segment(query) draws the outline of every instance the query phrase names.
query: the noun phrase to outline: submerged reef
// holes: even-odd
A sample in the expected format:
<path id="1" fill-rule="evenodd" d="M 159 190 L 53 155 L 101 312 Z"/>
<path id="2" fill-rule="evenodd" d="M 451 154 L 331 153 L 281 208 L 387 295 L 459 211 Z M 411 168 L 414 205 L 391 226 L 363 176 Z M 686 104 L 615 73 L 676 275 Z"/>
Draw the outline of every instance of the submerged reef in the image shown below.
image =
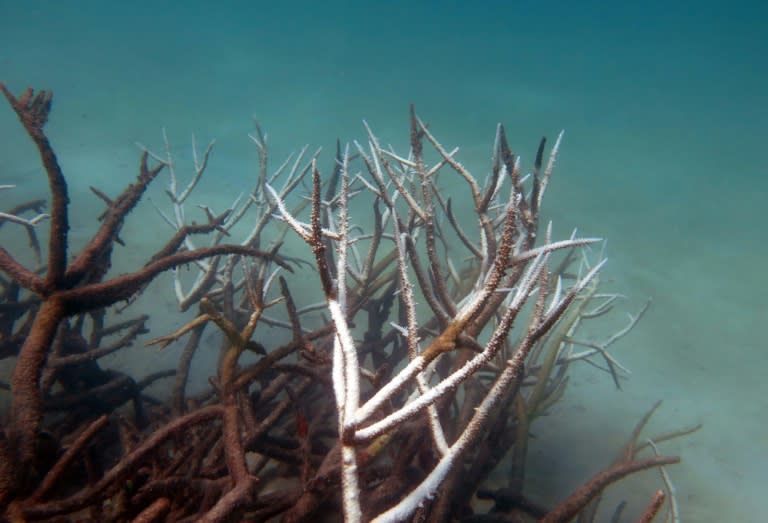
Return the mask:
<path id="1" fill-rule="evenodd" d="M 0 378 L 0 393 L 9 397 L 10 409 L 0 417 L 0 518 L 4 521 L 379 521 L 594 521 L 603 490 L 631 473 L 678 463 L 679 457 L 659 455 L 653 442 L 685 434 L 687 429 L 643 442 L 639 437 L 652 412 L 640 420 L 612 463 L 555 506 L 544 506 L 526 488 L 527 453 L 534 424 L 564 396 L 571 366 L 593 361 L 619 386 L 623 370 L 608 347 L 634 327 L 644 308 L 603 343 L 578 341 L 582 325 L 610 313 L 617 296 L 601 291 L 600 259 L 593 263 L 583 249 L 599 240 L 576 236 L 554 241 L 550 225 L 540 224 L 542 203 L 558 154 L 560 136 L 549 150 L 542 138 L 529 175 L 525 176 L 500 124 L 497 128 L 489 172 L 481 183 L 410 109 L 409 149 L 404 155 L 382 145 L 369 127 L 365 141 L 339 145 L 326 176 L 321 175 L 319 155 L 305 147 L 273 169 L 264 133 L 257 124 L 251 138 L 261 159 L 248 194 L 219 215 L 203 205 L 204 223 L 187 220 L 191 198 L 206 170 L 214 144 L 194 153 L 193 172 L 182 181 L 167 140 L 162 155 L 143 149 L 137 179 L 116 197 L 91 188 L 106 206 L 91 238 L 77 254 L 70 253 L 68 184 L 44 129 L 52 107 L 52 93 L 29 89 L 16 96 L 0 83 L 0 88 L 38 151 L 49 185 L 49 198 L 22 203 L 0 214 L 0 226 L 22 228 L 29 241 L 28 253 L 0 246 L 0 358 L 11 362 L 12 375 Z M 131 273 L 112 275 L 112 258 L 134 239 L 122 235 L 123 225 L 150 185 L 162 173 L 168 175 L 167 208 L 157 215 L 172 230 L 165 245 Z M 173 333 L 149 332 L 152 317 L 135 301 L 161 273 L 171 271 L 179 311 L 195 311 L 194 318 Z M 177 367 L 142 376 L 106 367 L 102 358 L 139 341 L 154 347 L 183 344 Z M 206 387 L 193 393 L 188 382 L 193 359 L 200 349 L 219 352 Z M 678 511 L 666 474 L 638 522 Z M 452 203 L 458 197 L 471 200 L 472 218 L 465 220 Z M 164 382 L 168 393 L 151 395 L 148 386 Z M 47 245 L 37 240 L 46 231 Z"/>

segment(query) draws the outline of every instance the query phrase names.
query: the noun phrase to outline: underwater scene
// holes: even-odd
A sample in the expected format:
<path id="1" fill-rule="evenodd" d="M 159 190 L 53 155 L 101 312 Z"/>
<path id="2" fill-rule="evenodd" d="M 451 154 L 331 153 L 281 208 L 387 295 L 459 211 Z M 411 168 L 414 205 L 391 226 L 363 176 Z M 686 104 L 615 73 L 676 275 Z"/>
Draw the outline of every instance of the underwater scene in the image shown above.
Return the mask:
<path id="1" fill-rule="evenodd" d="M 0 522 L 568 522 L 764 522 L 768 511 L 768 348 L 761 330 L 767 321 L 768 156 L 764 153 L 768 115 L 768 4 L 754 1 L 609 2 L 457 1 L 324 2 L 200 1 L 0 1 L 0 470 Z"/>

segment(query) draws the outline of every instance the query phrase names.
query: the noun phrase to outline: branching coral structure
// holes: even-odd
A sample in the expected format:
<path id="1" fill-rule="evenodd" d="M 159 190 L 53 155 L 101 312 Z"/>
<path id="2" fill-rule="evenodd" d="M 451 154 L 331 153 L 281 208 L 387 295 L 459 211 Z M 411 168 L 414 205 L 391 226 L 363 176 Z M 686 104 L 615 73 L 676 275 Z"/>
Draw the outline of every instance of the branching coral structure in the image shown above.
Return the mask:
<path id="1" fill-rule="evenodd" d="M 69 197 L 66 180 L 44 130 L 52 105 L 51 92 L 27 90 L 17 97 L 0 83 L 0 88 L 38 151 L 49 182 L 50 213 L 41 199 L 0 212 L 0 225 L 24 228 L 40 268 L 27 268 L 6 247 L 0 247 L 0 358 L 14 358 L 10 382 L 0 384 L 12 403 L 0 430 L 0 516 L 9 521 L 344 521 L 348 522 L 451 521 L 593 521 L 604 489 L 632 472 L 675 464 L 680 458 L 658 454 L 656 443 L 695 430 L 687 428 L 641 444 L 639 436 L 649 417 L 642 419 L 617 459 L 556 507 L 541 506 L 525 488 L 526 457 L 532 424 L 564 396 L 570 367 L 586 360 L 602 367 L 618 387 L 625 371 L 608 347 L 631 330 L 646 307 L 602 343 L 579 338 L 581 325 L 611 312 L 618 296 L 601 291 L 602 260 L 593 263 L 585 250 L 599 240 L 575 236 L 555 241 L 551 224 L 540 224 L 542 202 L 557 158 L 561 136 L 550 149 L 542 138 L 530 174 L 525 175 L 501 125 L 497 129 L 488 176 L 481 182 L 458 159 L 458 149 L 446 149 L 411 107 L 409 150 L 403 155 L 384 145 L 366 124 L 366 140 L 339 145 L 327 178 L 320 173 L 319 154 L 305 147 L 272 169 L 266 135 L 257 124 L 251 137 L 261 161 L 251 189 L 220 215 L 204 206 L 207 224 L 187 223 L 187 205 L 208 165 L 213 142 L 200 153 L 193 147 L 194 171 L 185 185 L 167 138 L 162 154 L 143 148 L 137 179 L 115 198 L 93 189 L 107 207 L 91 240 L 74 256 L 69 253 Z M 147 345 L 185 344 L 177 367 L 139 378 L 103 366 L 99 359 L 135 342 L 148 331 L 151 314 L 116 322 L 114 308 L 134 308 L 133 300 L 164 271 L 172 271 L 178 309 L 197 311 L 193 319 L 171 334 L 156 333 Z M 135 272 L 117 276 L 110 273 L 112 255 L 122 246 L 121 229 L 151 182 L 164 171 L 169 175 L 167 211 L 155 204 L 171 238 Z M 212 339 L 205 331 L 220 332 L 218 363 L 205 391 L 189 394 L 190 367 L 197 351 Z M 650 522 L 674 491 L 666 478 L 639 519 Z M 473 211 L 472 220 L 461 219 L 453 202 L 459 184 Z M 166 398 L 155 398 L 146 391 L 148 384 L 172 377 Z M 36 240 L 41 223 L 49 227 L 47 247 Z M 503 485 L 488 482 L 491 473 L 504 478 Z M 492 500 L 492 508 L 482 511 L 480 500 Z"/>

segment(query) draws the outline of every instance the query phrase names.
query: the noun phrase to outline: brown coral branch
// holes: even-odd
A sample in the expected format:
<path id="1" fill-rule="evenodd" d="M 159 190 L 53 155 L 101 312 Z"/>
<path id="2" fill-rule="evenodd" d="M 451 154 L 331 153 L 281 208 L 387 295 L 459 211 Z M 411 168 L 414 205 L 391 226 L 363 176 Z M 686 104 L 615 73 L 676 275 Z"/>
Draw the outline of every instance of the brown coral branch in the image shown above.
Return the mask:
<path id="1" fill-rule="evenodd" d="M 171 502 L 168 498 L 162 497 L 157 499 L 145 509 L 135 518 L 132 521 L 132 523 L 152 523 L 156 521 L 162 521 L 171 506 Z"/>
<path id="2" fill-rule="evenodd" d="M 326 246 L 323 240 L 321 221 L 321 189 L 320 174 L 315 163 L 313 161 L 312 174 L 312 182 L 311 235 L 309 239 L 315 259 L 322 285 L 323 290 L 326 296 L 332 297 L 336 297 L 337 290 L 335 287 L 331 273 L 331 269 L 328 265 L 328 259 L 326 255 Z"/>
<path id="3" fill-rule="evenodd" d="M 618 463 L 597 474 L 588 482 L 577 490 L 557 507 L 540 520 L 540 523 L 564 523 L 569 521 L 574 517 L 609 485 L 629 475 L 639 471 L 670 464 L 679 463 L 680 458 L 676 456 L 660 456 L 643 460 Z"/>
<path id="4" fill-rule="evenodd" d="M 107 415 L 102 415 L 90 424 L 66 450 L 46 475 L 44 480 L 30 497 L 30 501 L 39 502 L 46 498 L 62 474 L 88 443 L 109 421 Z"/>
<path id="5" fill-rule="evenodd" d="M 144 151 L 140 163 L 140 171 L 135 184 L 130 185 L 115 199 L 107 210 L 101 226 L 92 239 L 72 261 L 66 269 L 66 282 L 65 287 L 71 287 L 77 284 L 88 274 L 101 258 L 108 247 L 114 242 L 126 216 L 133 209 L 140 199 L 151 181 L 158 175 L 165 165 L 159 164 L 151 169 L 147 166 L 148 153 Z"/>
<path id="6" fill-rule="evenodd" d="M 53 149 L 43 130 L 52 106 L 52 92 L 41 90 L 36 93 L 29 87 L 18 99 L 8 90 L 4 83 L 0 82 L 0 89 L 17 115 L 26 131 L 36 146 L 48 178 L 51 201 L 51 220 L 49 236 L 49 249 L 48 268 L 45 279 L 47 288 L 56 288 L 62 283 L 67 265 L 67 254 L 69 223 L 68 218 L 69 195 L 66 182 Z"/>
<path id="7" fill-rule="evenodd" d="M 223 416 L 223 409 L 219 404 L 203 408 L 170 422 L 153 433 L 144 441 L 124 457 L 99 480 L 91 486 L 66 499 L 53 501 L 42 504 L 24 504 L 23 513 L 28 519 L 43 519 L 71 512 L 88 505 L 107 489 L 119 480 L 135 470 L 139 463 L 143 460 L 160 445 L 170 439 L 181 435 L 189 428 Z"/>
<path id="8" fill-rule="evenodd" d="M 666 496 L 660 488 L 654 494 L 653 498 L 644 512 L 636 521 L 636 523 L 650 523 L 659 512 L 665 500 Z"/>
<path id="9" fill-rule="evenodd" d="M 126 275 L 119 276 L 104 282 L 100 282 L 57 293 L 67 304 L 67 309 L 70 314 L 92 310 L 108 306 L 129 298 L 160 273 L 175 267 L 213 256 L 229 254 L 235 254 L 266 258 L 292 272 L 290 265 L 280 259 L 260 250 L 240 245 L 224 245 L 200 248 L 193 251 L 178 252 L 150 263 L 140 270 Z"/>
<path id="10" fill-rule="evenodd" d="M 0 246 L 0 271 L 5 272 L 16 284 L 33 292 L 39 295 L 45 295 L 49 288 L 45 280 L 34 272 L 27 269 L 13 258 L 13 256 L 4 248 Z"/>
<path id="11" fill-rule="evenodd" d="M 48 353 L 60 324 L 66 315 L 66 303 L 55 296 L 43 302 L 36 315 L 29 333 L 20 351 L 13 374 L 12 383 L 12 422 L 9 428 L 9 438 L 17 448 L 18 464 L 29 465 L 33 458 L 42 415 L 42 400 L 40 388 L 40 379 Z M 0 477 L 10 462 L 0 463 Z"/>

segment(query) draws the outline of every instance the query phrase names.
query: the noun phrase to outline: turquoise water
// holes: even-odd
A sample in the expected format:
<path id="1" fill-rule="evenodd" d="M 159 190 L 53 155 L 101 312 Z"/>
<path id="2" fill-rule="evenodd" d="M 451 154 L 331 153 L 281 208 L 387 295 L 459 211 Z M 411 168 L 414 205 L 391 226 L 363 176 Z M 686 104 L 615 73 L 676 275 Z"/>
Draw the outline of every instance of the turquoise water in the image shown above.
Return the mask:
<path id="1" fill-rule="evenodd" d="M 764 230 L 768 213 L 768 158 L 764 152 L 768 114 L 768 4 L 757 2 L 442 2 L 221 2 L 0 2 L 0 77 L 14 92 L 29 86 L 54 90 L 56 103 L 49 129 L 75 196 L 85 198 L 90 184 L 116 191 L 134 175 L 138 141 L 159 149 L 163 126 L 178 148 L 187 147 L 193 131 L 201 143 L 216 138 L 215 177 L 204 186 L 212 199 L 224 201 L 251 185 L 242 181 L 254 158 L 247 137 L 254 114 L 269 133 L 275 159 L 305 143 L 325 146 L 327 159 L 334 141 L 363 138 L 362 118 L 369 122 L 383 140 L 401 148 L 407 143 L 407 106 L 411 102 L 447 146 L 460 145 L 462 162 L 481 171 L 487 163 L 496 122 L 505 122 L 513 147 L 530 160 L 540 136 L 567 132 L 545 206 L 561 237 L 577 225 L 584 234 L 609 238 L 609 275 L 630 299 L 629 311 L 651 296 L 651 312 L 618 349 L 633 375 L 621 393 L 606 384 L 575 386 L 570 400 L 578 409 L 565 413 L 569 443 L 558 442 L 541 421 L 541 445 L 567 445 L 580 459 L 561 458 L 576 483 L 610 461 L 614 449 L 590 449 L 590 442 L 603 436 L 615 445 L 655 399 L 666 399 L 656 426 L 659 432 L 702 421 L 705 429 L 671 447 L 685 462 L 669 470 L 677 486 L 684 521 L 761 521 L 768 508 L 764 493 L 768 463 L 768 388 L 764 378 L 768 365 L 764 328 L 768 315 L 764 264 L 768 253 Z M 3 209 L 10 199 L 40 194 L 43 187 L 34 155 L 8 107 L 0 106 L 0 182 L 19 185 L 12 196 L 2 193 Z M 553 482 L 566 491 L 573 485 L 560 477 Z"/>

